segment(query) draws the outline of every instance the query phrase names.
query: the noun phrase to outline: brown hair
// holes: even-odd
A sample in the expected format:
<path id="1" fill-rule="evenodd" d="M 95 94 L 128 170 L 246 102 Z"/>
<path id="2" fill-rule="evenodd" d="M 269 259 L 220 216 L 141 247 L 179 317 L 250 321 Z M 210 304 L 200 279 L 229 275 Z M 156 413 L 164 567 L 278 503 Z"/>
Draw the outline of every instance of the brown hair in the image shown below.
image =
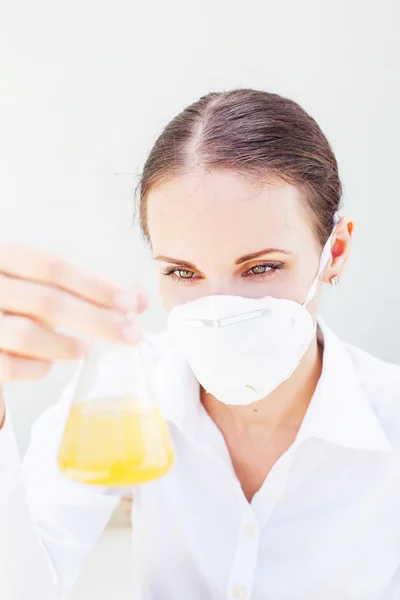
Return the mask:
<path id="1" fill-rule="evenodd" d="M 301 189 L 319 241 L 324 244 L 332 231 L 334 215 L 339 208 L 342 190 L 337 163 L 329 143 L 314 119 L 307 114 L 303 108 L 293 101 L 272 93 L 250 89 L 237 89 L 231 91 L 207 94 L 186 108 L 169 123 L 156 141 L 145 163 L 141 179 L 136 190 L 140 190 L 139 204 L 140 222 L 145 237 L 149 239 L 147 220 L 147 201 L 150 190 L 194 168 L 201 168 L 205 170 L 229 170 L 262 179 L 270 174 Z"/>

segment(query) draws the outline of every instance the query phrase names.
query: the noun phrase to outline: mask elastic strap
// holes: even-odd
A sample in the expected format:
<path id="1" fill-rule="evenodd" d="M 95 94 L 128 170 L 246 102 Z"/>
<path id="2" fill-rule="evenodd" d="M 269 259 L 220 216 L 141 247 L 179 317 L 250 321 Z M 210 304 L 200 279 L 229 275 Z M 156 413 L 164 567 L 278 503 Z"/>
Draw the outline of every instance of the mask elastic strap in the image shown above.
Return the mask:
<path id="1" fill-rule="evenodd" d="M 323 249 L 320 260 L 317 275 L 308 293 L 305 301 L 303 306 L 306 306 L 313 298 L 316 292 L 319 281 L 320 276 L 323 271 L 328 263 L 331 252 L 331 245 L 332 239 L 336 229 L 338 223 L 340 219 L 340 215 L 337 211 L 334 216 L 334 226 L 332 232 Z"/>

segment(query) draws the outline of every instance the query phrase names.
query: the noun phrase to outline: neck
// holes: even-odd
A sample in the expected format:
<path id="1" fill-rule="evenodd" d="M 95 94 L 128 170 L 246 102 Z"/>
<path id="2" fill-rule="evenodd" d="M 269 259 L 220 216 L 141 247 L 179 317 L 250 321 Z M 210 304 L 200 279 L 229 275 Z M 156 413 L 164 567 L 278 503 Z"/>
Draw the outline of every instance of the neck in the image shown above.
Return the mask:
<path id="1" fill-rule="evenodd" d="M 322 371 L 322 354 L 315 336 L 311 344 L 293 375 L 266 397 L 247 406 L 237 406 L 227 405 L 218 401 L 215 397 L 201 389 L 201 400 L 207 412 L 217 425 L 223 422 L 231 421 L 235 426 L 245 429 L 255 426 L 264 428 L 273 431 L 283 428 L 300 426 L 315 390 Z"/>

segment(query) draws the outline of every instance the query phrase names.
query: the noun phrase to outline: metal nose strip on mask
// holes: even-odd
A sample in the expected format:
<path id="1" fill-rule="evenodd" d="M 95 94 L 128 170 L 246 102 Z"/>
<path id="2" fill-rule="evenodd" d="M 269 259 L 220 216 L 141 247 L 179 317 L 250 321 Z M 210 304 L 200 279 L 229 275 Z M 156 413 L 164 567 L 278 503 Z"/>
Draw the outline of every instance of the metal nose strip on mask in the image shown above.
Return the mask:
<path id="1" fill-rule="evenodd" d="M 237 323 L 246 321 L 270 315 L 272 310 L 268 308 L 264 308 L 258 310 L 245 313 L 242 314 L 215 320 L 207 319 L 186 319 L 183 321 L 185 325 L 196 327 L 203 326 L 214 328 L 218 328 L 223 327 Z"/>

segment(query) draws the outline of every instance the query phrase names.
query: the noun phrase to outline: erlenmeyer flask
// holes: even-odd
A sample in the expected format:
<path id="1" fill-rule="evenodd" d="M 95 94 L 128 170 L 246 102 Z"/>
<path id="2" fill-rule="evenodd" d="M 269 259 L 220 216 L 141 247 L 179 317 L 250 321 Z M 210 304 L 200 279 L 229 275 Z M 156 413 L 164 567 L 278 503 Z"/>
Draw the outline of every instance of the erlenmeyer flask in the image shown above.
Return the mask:
<path id="1" fill-rule="evenodd" d="M 58 463 L 63 473 L 74 480 L 83 483 L 120 487 L 132 486 L 156 479 L 167 473 L 173 464 L 174 452 L 167 424 L 158 408 L 146 366 L 138 346 L 119 346 L 97 341 L 92 344 L 90 353 L 82 368 L 74 399 L 59 450 Z"/>

